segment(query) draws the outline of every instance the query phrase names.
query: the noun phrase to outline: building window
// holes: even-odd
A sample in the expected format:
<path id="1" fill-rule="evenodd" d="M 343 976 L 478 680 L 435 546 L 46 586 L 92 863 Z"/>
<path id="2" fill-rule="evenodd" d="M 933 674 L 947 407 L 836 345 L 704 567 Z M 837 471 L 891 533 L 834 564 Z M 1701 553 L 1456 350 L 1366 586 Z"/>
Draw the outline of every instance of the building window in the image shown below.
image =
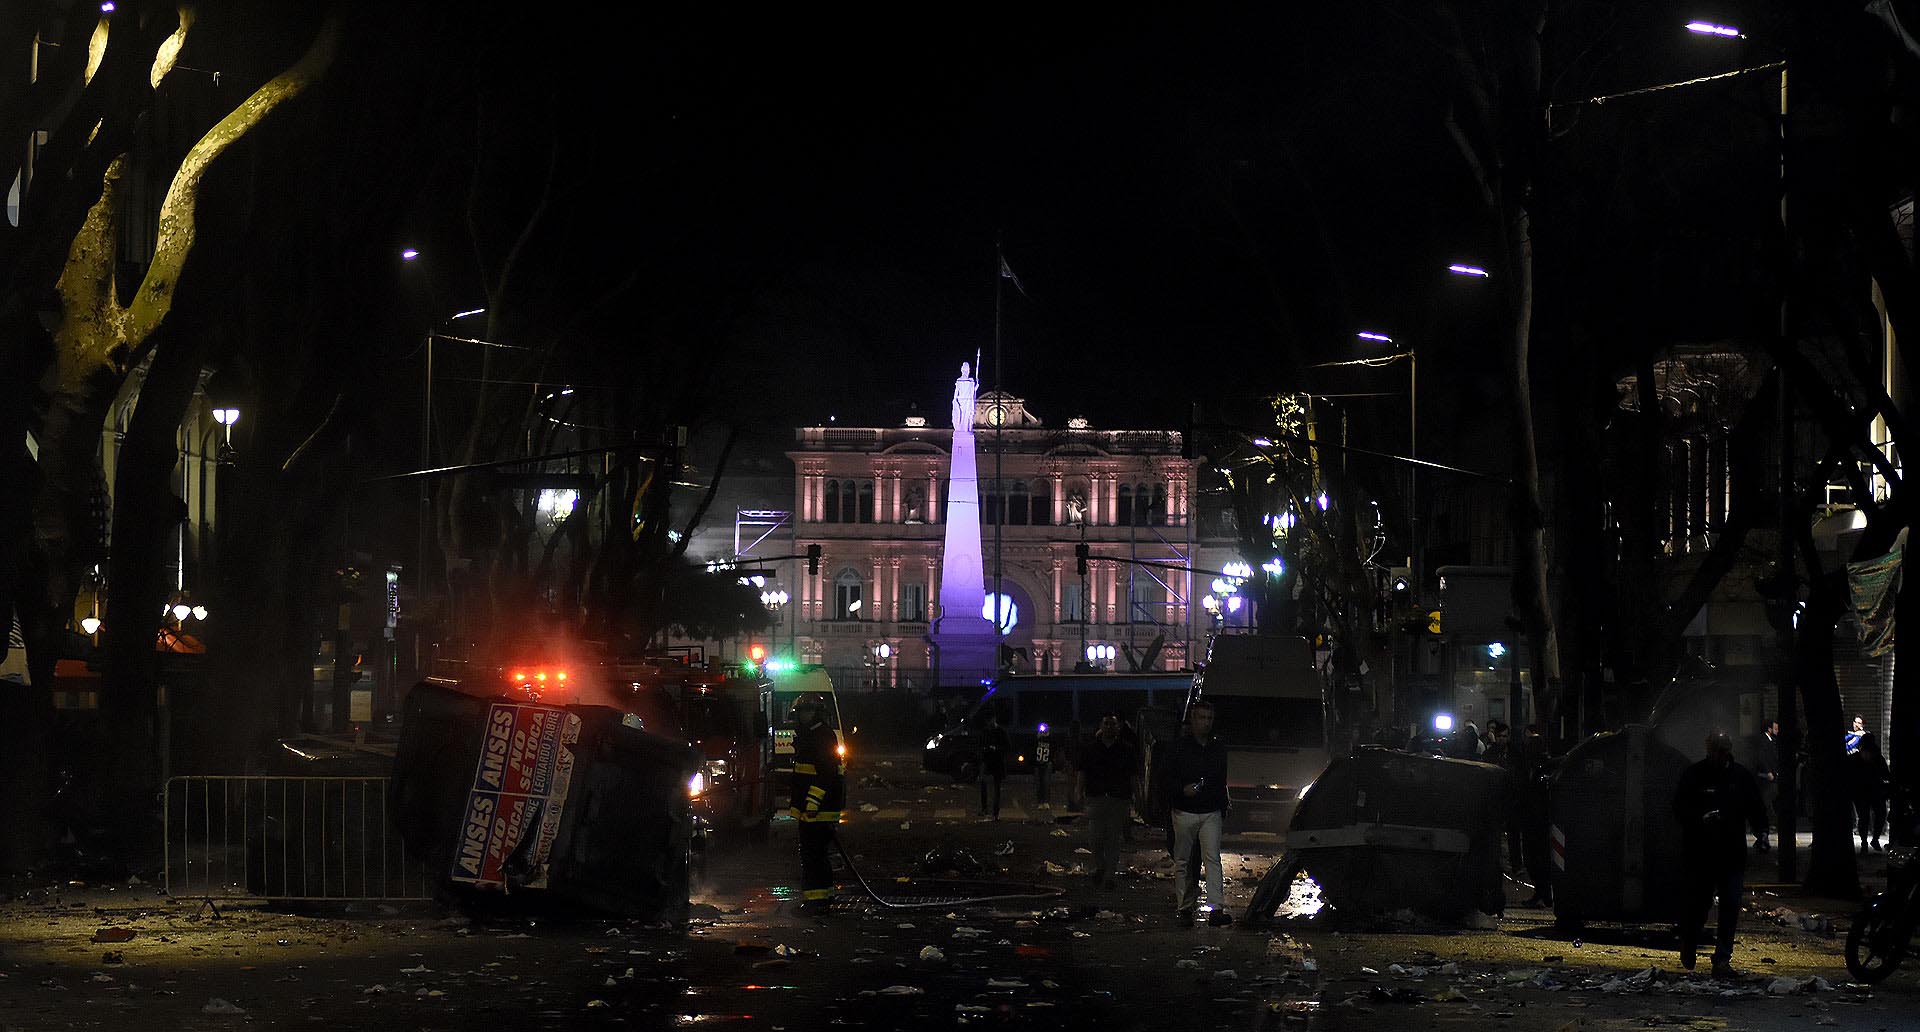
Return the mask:
<path id="1" fill-rule="evenodd" d="M 873 522 L 874 510 L 874 482 L 870 480 L 859 481 L 858 488 L 857 516 L 847 522 L 869 523 Z"/>
<path id="2" fill-rule="evenodd" d="M 856 620 L 865 619 L 867 615 L 863 611 L 863 583 L 858 573 L 850 568 L 842 571 L 837 577 L 835 583 L 835 601 L 834 618 L 838 620 Z"/>
<path id="3" fill-rule="evenodd" d="M 899 620 L 905 622 L 926 622 L 926 585 L 919 583 L 903 583 L 900 588 L 899 609 Z"/>
<path id="4" fill-rule="evenodd" d="M 1047 526 L 1051 524 L 1051 508 L 1052 500 L 1050 484 L 1043 480 L 1034 482 L 1031 497 L 1031 524 L 1038 526 Z"/>
<path id="5" fill-rule="evenodd" d="M 1134 485 L 1134 504 L 1131 522 L 1135 525 L 1144 526 L 1152 523 L 1151 510 L 1152 497 L 1148 485 L 1143 483 Z"/>
<path id="6" fill-rule="evenodd" d="M 1167 498 L 1167 492 L 1165 484 L 1155 484 L 1153 488 L 1152 501 L 1152 508 L 1149 520 L 1150 524 L 1160 526 L 1168 525 Z"/>
<path id="7" fill-rule="evenodd" d="M 1027 482 L 1023 480 L 1011 482 L 1007 511 L 1007 522 L 1013 525 L 1028 525 L 1030 512 L 1030 499 Z"/>
<path id="8" fill-rule="evenodd" d="M 930 521 L 924 489 L 916 484 L 905 488 L 903 523 L 922 523 Z"/>
<path id="9" fill-rule="evenodd" d="M 824 503 L 823 522 L 836 523 L 840 521 L 841 508 L 838 481 L 829 479 L 824 482 L 823 492 L 824 496 Z"/>
<path id="10" fill-rule="evenodd" d="M 1122 483 L 1117 488 L 1117 504 L 1115 518 L 1116 525 L 1128 525 L 1133 522 L 1134 496 L 1131 485 Z"/>
<path id="11" fill-rule="evenodd" d="M 1084 598 L 1081 583 L 1067 583 L 1062 585 L 1062 600 L 1059 621 L 1065 623 L 1077 623 L 1086 621 Z"/>

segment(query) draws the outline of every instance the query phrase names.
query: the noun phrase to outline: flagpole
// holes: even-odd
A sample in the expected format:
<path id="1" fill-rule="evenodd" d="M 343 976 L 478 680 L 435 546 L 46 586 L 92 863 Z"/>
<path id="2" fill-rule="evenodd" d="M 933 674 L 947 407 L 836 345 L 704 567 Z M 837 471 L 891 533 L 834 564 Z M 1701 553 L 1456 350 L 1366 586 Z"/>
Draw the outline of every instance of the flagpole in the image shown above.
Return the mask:
<path id="1" fill-rule="evenodd" d="M 995 352 L 994 389 L 1001 396 L 996 399 L 999 414 L 995 421 L 994 496 L 996 500 L 994 519 L 994 588 L 995 674 L 997 679 L 1000 669 L 1000 650 L 1003 645 L 1004 604 L 1002 589 L 1003 566 L 1002 561 L 1003 528 L 1008 502 L 1003 480 L 1004 428 L 1006 413 L 1002 373 L 1001 319 L 1006 265 L 1000 239 L 996 237 L 996 258 L 999 266 L 994 270 L 995 293 L 994 336 Z"/>

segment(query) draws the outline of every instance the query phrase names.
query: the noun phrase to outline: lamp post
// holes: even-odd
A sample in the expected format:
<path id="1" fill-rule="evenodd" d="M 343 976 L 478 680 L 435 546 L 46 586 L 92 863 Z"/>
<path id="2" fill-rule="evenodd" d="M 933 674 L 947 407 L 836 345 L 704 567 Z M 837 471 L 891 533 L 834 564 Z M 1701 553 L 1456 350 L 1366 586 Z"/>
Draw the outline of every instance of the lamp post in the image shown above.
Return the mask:
<path id="1" fill-rule="evenodd" d="M 433 368 L 434 344 L 440 328 L 457 320 L 483 314 L 487 309 L 481 307 L 456 312 L 429 327 L 424 339 L 424 352 L 422 419 L 422 433 L 419 468 L 424 470 L 432 467 L 433 407 Z M 417 548 L 419 573 L 416 580 L 416 587 L 423 603 L 427 593 L 427 577 L 431 519 L 431 500 L 428 482 L 423 478 L 420 486 Z M 401 253 L 402 261 L 417 261 L 420 252 L 410 247 Z"/>
<path id="2" fill-rule="evenodd" d="M 1797 882 L 1797 831 L 1798 789 L 1796 766 L 1793 760 L 1801 741 L 1796 702 L 1796 689 L 1791 679 L 1794 625 L 1783 620 L 1776 632 L 1780 668 L 1777 683 L 1777 711 L 1782 730 L 1777 743 L 1781 758 L 1778 810 L 1779 826 L 1778 877 L 1781 882 Z M 1790 524 L 1794 507 L 1791 488 L 1793 475 L 1794 433 L 1790 387 L 1782 376 L 1776 399 L 1780 437 L 1779 508 L 1780 528 L 1777 564 L 1783 578 L 1790 578 L 1795 564 L 1795 534 L 1783 532 Z M 1787 164 L 1788 159 L 1789 71 L 1786 55 L 1782 53 L 1779 68 L 1777 140 L 1779 195 L 1778 214 L 1787 257 L 1781 283 L 1791 280 L 1793 244 L 1789 223 Z M 1736 26 L 1697 20 L 1685 24 L 1687 32 L 1712 40 L 1747 40 L 1745 34 Z M 1789 292 L 1783 289 L 1779 300 L 1778 332 L 1781 343 L 1792 344 L 1794 336 L 1789 307 Z M 1890 827 L 1903 830 L 1909 826 L 1907 793 L 1895 790 Z"/>

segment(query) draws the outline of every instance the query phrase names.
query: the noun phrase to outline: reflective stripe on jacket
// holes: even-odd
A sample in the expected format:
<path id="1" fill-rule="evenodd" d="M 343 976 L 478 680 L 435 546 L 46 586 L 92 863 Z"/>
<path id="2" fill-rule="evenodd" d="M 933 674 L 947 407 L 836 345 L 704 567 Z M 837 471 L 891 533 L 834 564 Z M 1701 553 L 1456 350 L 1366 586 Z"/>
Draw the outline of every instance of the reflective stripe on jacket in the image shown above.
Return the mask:
<path id="1" fill-rule="evenodd" d="M 805 822 L 838 822 L 845 805 L 845 764 L 840 751 L 841 741 L 838 731 L 822 723 L 797 730 L 794 737 L 794 765 L 790 811 L 796 819 Z"/>

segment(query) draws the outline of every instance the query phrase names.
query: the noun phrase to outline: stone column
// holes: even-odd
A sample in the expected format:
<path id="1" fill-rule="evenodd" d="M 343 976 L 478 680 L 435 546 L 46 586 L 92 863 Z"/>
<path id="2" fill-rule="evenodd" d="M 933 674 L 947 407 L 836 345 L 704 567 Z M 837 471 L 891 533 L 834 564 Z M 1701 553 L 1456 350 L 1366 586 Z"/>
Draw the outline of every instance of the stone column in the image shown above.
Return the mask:
<path id="1" fill-rule="evenodd" d="M 1052 618 L 1050 622 L 1057 625 L 1060 621 L 1062 616 L 1063 594 L 1063 577 L 1064 561 L 1055 557 L 1051 564 Z"/>
<path id="2" fill-rule="evenodd" d="M 1051 508 L 1052 514 L 1052 525 L 1061 526 L 1065 524 L 1066 512 L 1066 504 L 1064 484 L 1064 476 L 1059 473 L 1053 473 L 1050 478 L 1052 494 Z"/>

